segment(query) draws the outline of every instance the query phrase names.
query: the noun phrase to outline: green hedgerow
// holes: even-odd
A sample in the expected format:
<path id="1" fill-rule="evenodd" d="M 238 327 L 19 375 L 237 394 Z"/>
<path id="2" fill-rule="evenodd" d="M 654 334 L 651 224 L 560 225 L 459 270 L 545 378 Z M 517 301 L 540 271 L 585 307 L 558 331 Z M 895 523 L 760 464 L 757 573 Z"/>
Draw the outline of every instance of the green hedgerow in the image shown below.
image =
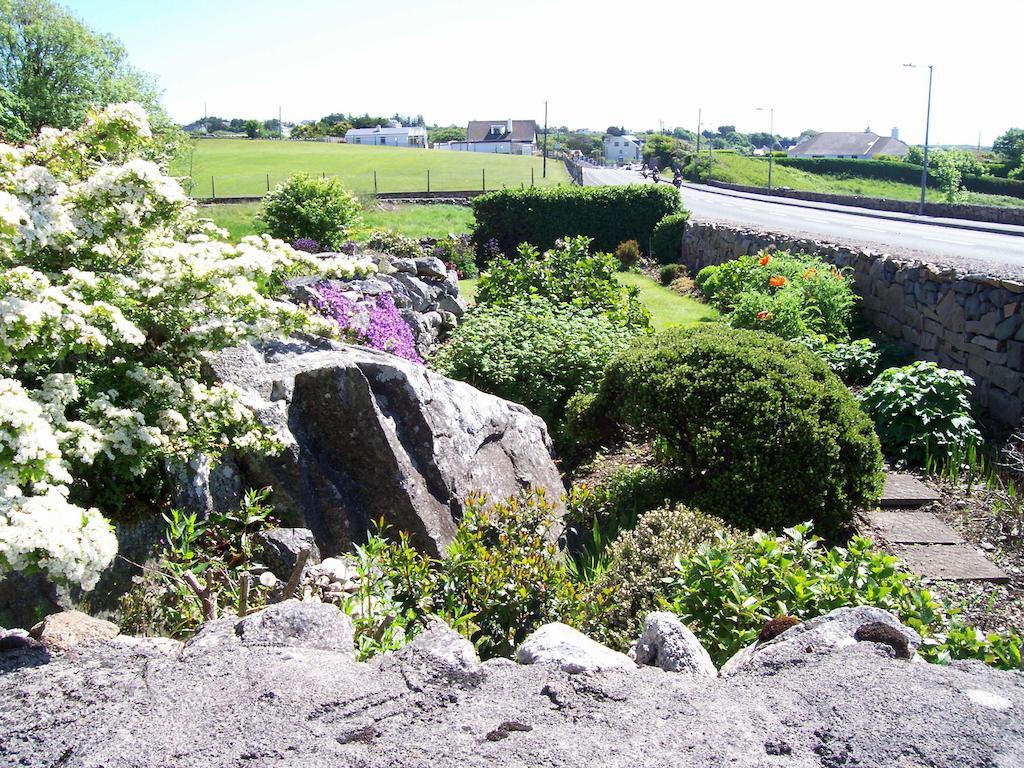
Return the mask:
<path id="1" fill-rule="evenodd" d="M 648 431 L 662 438 L 677 465 L 696 483 L 695 503 L 703 510 L 749 527 L 779 528 L 809 517 L 830 534 L 850 522 L 854 509 L 877 499 L 882 487 L 882 456 L 872 424 L 853 396 L 820 359 L 806 349 L 764 333 L 710 325 L 671 329 L 635 342 L 609 362 L 602 386 L 582 418 L 593 423 L 602 419 Z"/>
<path id="2" fill-rule="evenodd" d="M 690 214 L 686 212 L 672 213 L 660 220 L 653 230 L 651 238 L 651 245 L 652 255 L 655 260 L 663 264 L 676 261 L 681 257 L 682 249 L 682 240 Z"/>
<path id="3" fill-rule="evenodd" d="M 269 193 L 264 199 L 260 219 L 267 232 L 274 237 L 290 242 L 303 238 L 310 238 L 317 241 L 323 248 L 336 251 L 340 249 L 347 239 L 350 231 L 361 219 L 361 208 L 357 198 L 347 191 L 337 178 L 317 178 L 305 173 L 295 175 Z"/>
<path id="4" fill-rule="evenodd" d="M 961 371 L 941 368 L 934 362 L 918 361 L 906 366 L 884 370 L 860 395 L 862 405 L 873 421 L 886 453 L 904 462 L 925 465 L 962 461 L 971 446 L 979 446 L 983 440 L 971 412 L 969 397 L 974 381 Z"/>

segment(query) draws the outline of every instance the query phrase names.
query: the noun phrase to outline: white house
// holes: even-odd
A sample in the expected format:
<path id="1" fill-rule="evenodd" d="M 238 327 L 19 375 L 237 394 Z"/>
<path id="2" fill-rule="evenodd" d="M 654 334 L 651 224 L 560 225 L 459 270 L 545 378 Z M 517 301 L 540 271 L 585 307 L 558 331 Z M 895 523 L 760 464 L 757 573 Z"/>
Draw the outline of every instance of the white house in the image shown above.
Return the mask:
<path id="1" fill-rule="evenodd" d="M 517 120 L 508 119 L 496 121 L 470 121 L 467 128 L 467 141 L 455 141 L 435 144 L 434 148 L 443 150 L 493 153 L 519 155 L 533 155 L 536 148 L 537 138 L 537 126 L 534 120 Z"/>
<path id="2" fill-rule="evenodd" d="M 629 134 L 621 136 L 606 135 L 603 140 L 604 144 L 604 156 L 606 161 L 616 163 L 629 163 L 640 160 L 642 156 L 642 142 L 634 136 Z"/>
<path id="3" fill-rule="evenodd" d="M 402 126 L 394 120 L 387 127 L 378 125 L 372 128 L 352 128 L 345 133 L 345 143 L 383 146 L 408 147 L 427 148 L 427 129 L 421 126 Z"/>
<path id="4" fill-rule="evenodd" d="M 861 132 L 830 132 L 820 133 L 801 142 L 787 151 L 788 157 L 871 159 L 878 155 L 893 155 L 901 158 L 905 156 L 909 149 L 908 145 L 898 139 L 898 130 L 893 128 L 892 137 L 882 137 L 868 130 Z"/>

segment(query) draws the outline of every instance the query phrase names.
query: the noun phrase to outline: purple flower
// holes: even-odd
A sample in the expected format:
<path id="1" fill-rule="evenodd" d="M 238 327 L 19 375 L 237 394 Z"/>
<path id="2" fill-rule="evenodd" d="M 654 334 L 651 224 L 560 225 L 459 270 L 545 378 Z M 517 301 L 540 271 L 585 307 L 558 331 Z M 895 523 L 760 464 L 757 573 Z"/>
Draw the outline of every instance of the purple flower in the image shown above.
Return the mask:
<path id="1" fill-rule="evenodd" d="M 292 249 L 309 253 L 319 253 L 321 249 L 319 244 L 315 239 L 303 237 L 292 242 Z"/>
<path id="2" fill-rule="evenodd" d="M 350 256 L 355 255 L 358 245 L 355 241 L 349 240 L 344 243 L 338 251 Z"/>
<path id="3" fill-rule="evenodd" d="M 396 355 L 419 364 L 424 364 L 416 350 L 413 332 L 396 307 L 391 292 L 384 292 L 374 298 L 365 296 L 357 303 L 343 293 L 336 283 L 325 281 L 315 285 L 319 297 L 313 301 L 313 306 L 320 314 L 335 321 L 341 330 L 355 342 Z M 368 317 L 364 326 L 363 317 Z"/>

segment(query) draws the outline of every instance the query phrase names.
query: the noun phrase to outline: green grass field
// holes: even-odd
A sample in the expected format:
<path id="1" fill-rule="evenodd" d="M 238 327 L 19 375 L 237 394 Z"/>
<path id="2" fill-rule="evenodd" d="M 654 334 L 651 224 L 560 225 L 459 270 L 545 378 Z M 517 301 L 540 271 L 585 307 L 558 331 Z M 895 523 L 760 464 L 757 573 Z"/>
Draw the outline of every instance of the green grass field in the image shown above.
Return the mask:
<path id="1" fill-rule="evenodd" d="M 675 325 L 687 325 L 699 322 L 712 322 L 719 319 L 719 314 L 715 309 L 692 298 L 684 296 L 661 285 L 650 277 L 634 273 L 620 273 L 616 276 L 623 285 L 638 287 L 642 301 L 651 313 L 654 329 L 659 330 Z M 472 301 L 476 295 L 478 280 L 474 279 L 459 280 L 460 293 L 465 300 Z"/>
<path id="2" fill-rule="evenodd" d="M 198 139 L 175 160 L 170 167 L 173 175 L 192 180 L 190 194 L 199 198 L 212 197 L 213 186 L 217 197 L 256 196 L 298 172 L 339 177 L 353 193 L 365 195 L 375 193 L 374 172 L 377 176 L 377 192 L 409 192 L 426 190 L 429 169 L 431 191 L 480 190 L 485 183 L 488 190 L 529 184 L 544 185 L 570 182 L 563 163 L 549 158 L 546 179 L 542 178 L 542 158 L 475 153 L 293 141 L 226 139 Z"/>
<path id="3" fill-rule="evenodd" d="M 469 206 L 433 204 L 429 205 L 401 204 L 381 208 L 375 204 L 369 204 L 364 212 L 362 224 L 352 235 L 353 240 L 363 240 L 372 228 L 386 228 L 412 238 L 430 237 L 441 238 L 450 233 L 459 234 L 471 232 L 474 221 L 473 211 Z M 199 215 L 213 220 L 217 225 L 226 229 L 234 242 L 245 236 L 257 233 L 255 219 L 261 207 L 259 203 L 218 203 L 199 207 Z"/>
<path id="4" fill-rule="evenodd" d="M 866 196 L 915 201 L 920 199 L 920 186 L 901 182 L 811 173 L 803 170 L 774 164 L 772 175 L 772 186 L 815 192 Z M 768 161 L 764 158 L 751 157 L 728 152 L 714 152 L 713 179 L 722 182 L 762 187 L 767 187 Z M 1024 207 L 1024 199 L 995 195 L 966 192 L 960 202 L 971 204 L 1007 207 Z M 940 190 L 928 189 L 926 199 L 930 202 L 945 202 L 945 196 Z M 706 154 L 703 159 L 702 174 L 706 174 Z"/>

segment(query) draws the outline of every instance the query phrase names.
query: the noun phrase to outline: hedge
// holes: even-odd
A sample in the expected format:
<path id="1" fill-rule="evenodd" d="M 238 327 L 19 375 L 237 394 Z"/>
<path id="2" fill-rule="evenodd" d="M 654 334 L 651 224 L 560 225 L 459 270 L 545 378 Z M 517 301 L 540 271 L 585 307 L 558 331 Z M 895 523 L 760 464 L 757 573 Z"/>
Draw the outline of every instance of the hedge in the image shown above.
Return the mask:
<path id="1" fill-rule="evenodd" d="M 656 225 L 651 238 L 651 246 L 652 256 L 658 263 L 665 264 L 679 261 L 682 255 L 682 240 L 689 214 L 684 212 L 667 216 Z"/>
<path id="2" fill-rule="evenodd" d="M 596 251 L 613 252 L 623 241 L 636 240 L 645 252 L 649 251 L 651 236 L 656 225 L 667 215 L 682 212 L 679 191 L 669 185 L 634 185 L 603 187 L 565 186 L 501 190 L 474 198 L 472 205 L 475 215 L 474 241 L 482 247 L 493 239 L 504 253 L 513 253 L 520 243 L 528 242 L 541 250 L 551 249 L 558 239 L 566 236 L 585 235 L 593 240 L 592 246 Z"/>
<path id="3" fill-rule="evenodd" d="M 867 178 L 896 181 L 913 184 L 920 184 L 922 167 L 911 163 L 861 160 L 841 158 L 787 158 L 776 159 L 777 164 L 818 174 L 845 175 Z M 963 180 L 964 187 L 971 192 L 1000 195 L 1024 198 L 1024 181 L 1005 179 L 992 176 L 978 176 L 964 175 Z M 929 171 L 929 186 L 938 186 L 933 171 Z"/>

